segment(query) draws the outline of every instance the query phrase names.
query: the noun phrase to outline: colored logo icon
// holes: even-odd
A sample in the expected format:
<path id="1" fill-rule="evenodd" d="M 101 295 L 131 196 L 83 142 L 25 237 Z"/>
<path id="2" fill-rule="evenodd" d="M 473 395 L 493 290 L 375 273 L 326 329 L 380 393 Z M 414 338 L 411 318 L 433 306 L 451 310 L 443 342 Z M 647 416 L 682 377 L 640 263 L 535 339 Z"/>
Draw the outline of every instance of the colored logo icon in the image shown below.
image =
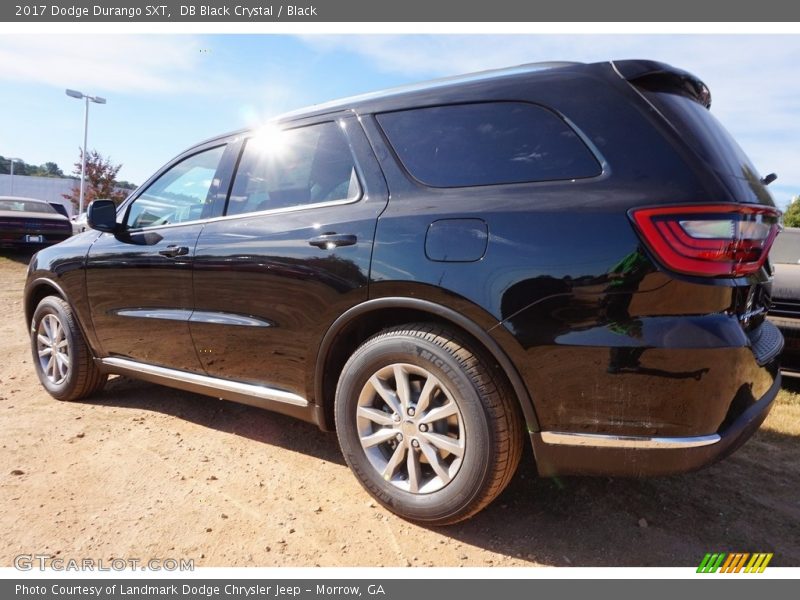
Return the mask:
<path id="1" fill-rule="evenodd" d="M 737 573 L 741 572 L 746 573 L 763 573 L 767 567 L 773 556 L 773 553 L 706 553 L 697 569 L 697 573 Z"/>

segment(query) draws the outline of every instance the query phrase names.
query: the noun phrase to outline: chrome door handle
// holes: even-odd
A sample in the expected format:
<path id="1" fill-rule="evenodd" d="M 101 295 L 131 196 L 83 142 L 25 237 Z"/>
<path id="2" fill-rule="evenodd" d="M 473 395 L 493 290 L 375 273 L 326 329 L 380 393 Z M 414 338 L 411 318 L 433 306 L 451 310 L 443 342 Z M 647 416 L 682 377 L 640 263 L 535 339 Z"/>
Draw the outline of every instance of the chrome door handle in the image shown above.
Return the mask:
<path id="1" fill-rule="evenodd" d="M 158 253 L 163 256 L 172 258 L 175 257 L 187 255 L 189 252 L 189 248 L 185 246 L 169 245 L 164 250 L 160 250 Z"/>
<path id="2" fill-rule="evenodd" d="M 327 234 L 323 234 L 310 239 L 308 243 L 313 246 L 323 249 L 331 249 L 336 247 L 356 245 L 357 241 L 357 236 L 350 234 L 343 234 L 329 233 Z"/>

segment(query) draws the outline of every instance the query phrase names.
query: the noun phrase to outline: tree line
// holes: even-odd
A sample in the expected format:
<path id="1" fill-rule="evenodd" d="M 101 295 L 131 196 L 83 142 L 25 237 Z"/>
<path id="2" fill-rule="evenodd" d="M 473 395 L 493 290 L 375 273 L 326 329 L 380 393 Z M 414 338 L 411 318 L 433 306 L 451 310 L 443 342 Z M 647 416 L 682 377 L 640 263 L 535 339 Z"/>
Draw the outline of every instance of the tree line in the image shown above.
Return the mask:
<path id="1" fill-rule="evenodd" d="M 65 174 L 60 166 L 54 162 L 48 162 L 38 165 L 33 164 L 23 161 L 15 161 L 14 166 L 14 175 L 59 178 L 79 179 L 81 167 L 79 159 L 74 166 L 73 173 L 69 174 Z M 101 162 L 108 162 L 109 165 L 116 168 L 114 185 L 119 188 L 131 190 L 135 189 L 138 185 L 124 180 L 116 180 L 116 174 L 123 165 L 113 165 L 110 159 L 103 159 L 96 151 L 92 151 L 87 156 L 87 169 L 88 167 L 88 159 L 91 159 L 93 155 L 97 155 Z M 10 174 L 11 159 L 0 155 L 0 174 Z"/>
<path id="2" fill-rule="evenodd" d="M 795 195 L 783 215 L 783 224 L 787 227 L 800 227 L 800 195 Z"/>
<path id="3" fill-rule="evenodd" d="M 15 161 L 14 168 L 14 174 L 18 175 L 61 178 L 70 177 L 65 175 L 60 167 L 55 162 L 47 162 L 41 165 L 35 165 L 27 163 L 23 161 Z M 10 174 L 11 160 L 0 155 L 0 174 Z"/>

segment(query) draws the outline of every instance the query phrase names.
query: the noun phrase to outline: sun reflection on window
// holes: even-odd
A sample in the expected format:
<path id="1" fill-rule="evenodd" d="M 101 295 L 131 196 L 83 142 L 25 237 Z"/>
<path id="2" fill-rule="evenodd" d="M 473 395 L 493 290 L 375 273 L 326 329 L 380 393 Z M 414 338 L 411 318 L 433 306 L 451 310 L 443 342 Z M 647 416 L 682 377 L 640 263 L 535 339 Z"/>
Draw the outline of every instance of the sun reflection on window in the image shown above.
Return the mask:
<path id="1" fill-rule="evenodd" d="M 287 132 L 273 125 L 268 124 L 260 128 L 254 136 L 248 141 L 248 146 L 256 150 L 260 155 L 278 158 L 286 154 L 288 143 L 288 137 Z"/>

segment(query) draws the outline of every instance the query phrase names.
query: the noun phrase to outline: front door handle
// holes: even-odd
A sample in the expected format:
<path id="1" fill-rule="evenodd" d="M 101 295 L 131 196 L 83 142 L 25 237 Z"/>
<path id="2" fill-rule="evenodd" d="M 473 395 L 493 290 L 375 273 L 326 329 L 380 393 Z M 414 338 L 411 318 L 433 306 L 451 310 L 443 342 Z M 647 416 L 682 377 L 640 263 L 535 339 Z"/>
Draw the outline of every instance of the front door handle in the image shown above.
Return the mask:
<path id="1" fill-rule="evenodd" d="M 172 258 L 189 254 L 189 248 L 185 246 L 169 245 L 164 249 L 159 251 L 158 253 L 163 256 Z"/>
<path id="2" fill-rule="evenodd" d="M 347 234 L 326 233 L 310 239 L 308 243 L 313 246 L 323 249 L 332 249 L 336 247 L 356 245 L 357 241 L 357 235 Z"/>

